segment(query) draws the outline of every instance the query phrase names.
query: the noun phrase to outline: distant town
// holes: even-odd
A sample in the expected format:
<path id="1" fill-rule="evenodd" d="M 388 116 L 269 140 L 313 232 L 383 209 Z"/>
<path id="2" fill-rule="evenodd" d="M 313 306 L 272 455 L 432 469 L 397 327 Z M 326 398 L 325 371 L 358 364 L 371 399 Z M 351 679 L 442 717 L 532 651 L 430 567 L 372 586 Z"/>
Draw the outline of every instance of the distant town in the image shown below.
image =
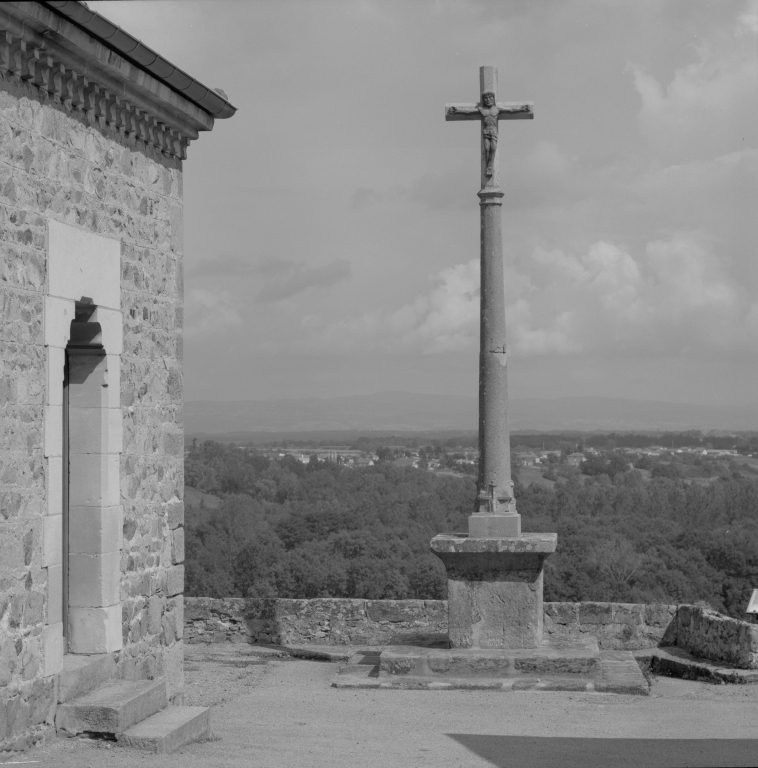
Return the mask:
<path id="1" fill-rule="evenodd" d="M 618 474 L 638 470 L 644 480 L 656 476 L 705 481 L 740 471 L 758 475 L 758 437 L 755 433 L 729 434 L 690 431 L 663 435 L 577 433 L 562 433 L 546 435 L 528 434 L 512 436 L 512 465 L 522 483 L 529 485 L 535 482 L 552 484 L 571 477 L 607 475 L 611 478 Z M 238 449 L 276 460 L 288 457 L 304 465 L 326 462 L 349 468 L 366 468 L 382 463 L 446 475 L 476 475 L 479 457 L 474 435 L 466 437 L 438 440 L 422 446 L 423 438 L 404 437 L 382 444 L 382 438 L 362 438 L 351 444 L 340 445 L 314 444 L 304 440 L 294 440 L 275 445 L 238 445 Z"/>

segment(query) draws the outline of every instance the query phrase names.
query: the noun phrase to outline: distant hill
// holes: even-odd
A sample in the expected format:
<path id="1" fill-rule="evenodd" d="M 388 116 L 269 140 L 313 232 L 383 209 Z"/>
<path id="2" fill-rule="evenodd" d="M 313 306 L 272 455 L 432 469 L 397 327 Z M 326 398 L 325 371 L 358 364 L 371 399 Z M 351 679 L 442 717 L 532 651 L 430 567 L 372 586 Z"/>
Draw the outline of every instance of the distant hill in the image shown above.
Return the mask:
<path id="1" fill-rule="evenodd" d="M 187 435 L 255 432 L 266 433 L 371 431 L 393 433 L 462 431 L 473 432 L 477 430 L 477 399 L 473 397 L 395 392 L 383 392 L 374 394 L 327 398 L 237 401 L 233 402 L 190 401 L 185 404 L 185 431 Z M 663 431 L 702 430 L 743 431 L 758 430 L 758 403 L 743 405 L 708 405 L 594 397 L 552 399 L 525 398 L 513 400 L 510 405 L 510 425 L 512 431 Z"/>

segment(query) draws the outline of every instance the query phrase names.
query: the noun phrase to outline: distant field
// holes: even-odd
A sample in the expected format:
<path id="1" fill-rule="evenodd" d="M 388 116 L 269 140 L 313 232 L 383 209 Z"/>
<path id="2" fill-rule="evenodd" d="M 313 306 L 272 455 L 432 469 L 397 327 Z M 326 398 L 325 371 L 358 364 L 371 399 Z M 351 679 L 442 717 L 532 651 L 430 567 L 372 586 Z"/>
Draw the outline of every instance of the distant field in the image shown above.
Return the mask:
<path id="1" fill-rule="evenodd" d="M 518 470 L 518 476 L 521 483 L 526 487 L 528 487 L 535 484 L 546 488 L 551 489 L 555 486 L 555 482 L 544 478 L 540 469 L 533 467 L 520 467 Z"/>
<path id="2" fill-rule="evenodd" d="M 745 456 L 737 456 L 732 458 L 738 463 L 740 463 L 758 470 L 758 458 Z"/>

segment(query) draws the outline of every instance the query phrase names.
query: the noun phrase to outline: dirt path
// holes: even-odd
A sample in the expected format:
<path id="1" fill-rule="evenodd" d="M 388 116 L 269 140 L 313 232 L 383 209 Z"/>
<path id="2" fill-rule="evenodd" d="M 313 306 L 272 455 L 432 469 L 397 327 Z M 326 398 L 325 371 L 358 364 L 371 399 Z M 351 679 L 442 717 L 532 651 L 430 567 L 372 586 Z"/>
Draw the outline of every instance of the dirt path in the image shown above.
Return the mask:
<path id="1" fill-rule="evenodd" d="M 515 766 L 519 768 L 559 766 L 687 766 L 712 765 L 758 766 L 758 686 L 718 686 L 688 681 L 657 679 L 650 697 L 535 692 L 338 690 L 328 686 L 337 665 L 259 655 L 249 646 L 188 647 L 186 666 L 187 704 L 213 706 L 212 719 L 216 740 L 190 746 L 171 756 L 156 756 L 120 748 L 107 743 L 83 740 L 59 740 L 48 747 L 12 758 L 58 768 L 149 766 L 179 768 L 344 768 L 395 768 Z"/>

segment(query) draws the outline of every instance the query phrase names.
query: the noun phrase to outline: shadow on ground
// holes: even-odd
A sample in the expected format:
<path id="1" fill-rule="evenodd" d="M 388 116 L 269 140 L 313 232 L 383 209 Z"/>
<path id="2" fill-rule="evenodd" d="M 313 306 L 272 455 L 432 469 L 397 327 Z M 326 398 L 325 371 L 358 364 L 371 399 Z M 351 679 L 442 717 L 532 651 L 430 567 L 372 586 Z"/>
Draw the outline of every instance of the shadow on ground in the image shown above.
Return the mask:
<path id="1" fill-rule="evenodd" d="M 732 768 L 753 768 L 758 765 L 758 739 L 743 740 L 733 739 L 620 739 L 549 737 L 447 734 L 452 739 L 498 768 L 609 768 Z"/>

